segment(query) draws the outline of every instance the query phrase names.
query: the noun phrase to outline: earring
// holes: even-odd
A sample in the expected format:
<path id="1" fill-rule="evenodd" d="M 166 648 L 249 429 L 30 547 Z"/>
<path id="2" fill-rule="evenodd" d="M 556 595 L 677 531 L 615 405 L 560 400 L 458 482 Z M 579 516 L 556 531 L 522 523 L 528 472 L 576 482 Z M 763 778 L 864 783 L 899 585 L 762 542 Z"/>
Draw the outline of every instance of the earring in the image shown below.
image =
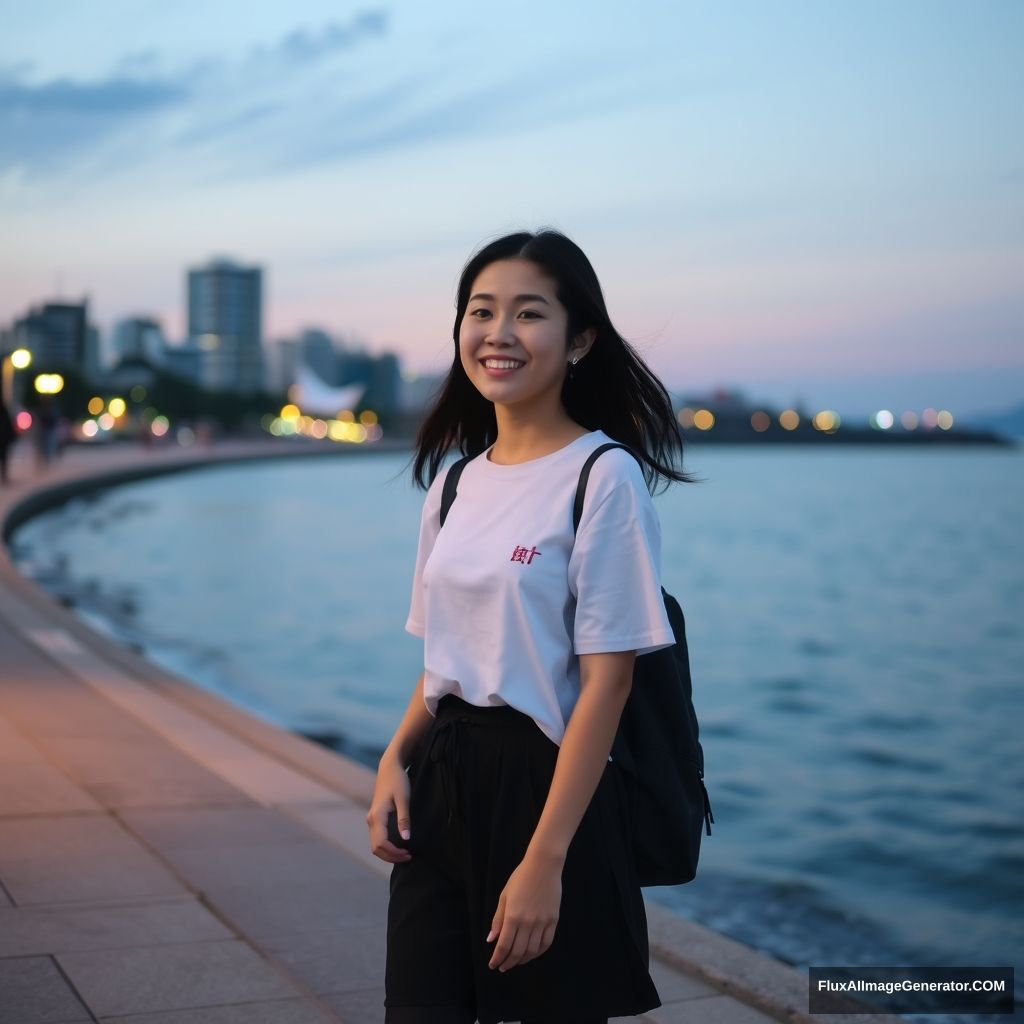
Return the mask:
<path id="1" fill-rule="evenodd" d="M 569 379 L 573 379 L 573 368 L 578 361 L 579 356 L 574 356 L 571 362 L 568 375 Z"/>

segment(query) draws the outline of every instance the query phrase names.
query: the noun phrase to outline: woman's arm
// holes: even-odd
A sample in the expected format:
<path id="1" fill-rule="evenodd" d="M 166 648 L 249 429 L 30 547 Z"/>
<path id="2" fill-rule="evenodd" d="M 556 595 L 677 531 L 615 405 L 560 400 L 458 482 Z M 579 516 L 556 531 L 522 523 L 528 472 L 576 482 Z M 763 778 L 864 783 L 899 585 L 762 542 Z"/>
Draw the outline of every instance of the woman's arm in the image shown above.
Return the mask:
<path id="1" fill-rule="evenodd" d="M 425 733 L 433 719 L 424 702 L 424 673 L 421 673 L 403 718 L 391 741 L 382 756 L 381 761 L 387 758 L 396 758 L 403 769 L 407 768 L 418 743 Z"/>
<path id="2" fill-rule="evenodd" d="M 581 690 L 565 730 L 546 802 L 526 853 L 527 857 L 540 858 L 561 867 L 572 839 L 604 772 L 625 704 L 631 690 L 635 651 L 579 654 Z"/>
<path id="3" fill-rule="evenodd" d="M 580 654 L 581 691 L 565 729 L 545 805 L 523 859 L 511 875 L 498 900 L 487 942 L 496 941 L 488 966 L 504 971 L 544 953 L 553 940 L 561 903 L 561 876 L 569 846 L 603 774 L 625 703 L 631 690 L 635 650 L 620 652 Z"/>
<path id="4" fill-rule="evenodd" d="M 405 841 L 411 838 L 411 824 L 409 810 L 411 783 L 406 771 L 418 742 L 422 737 L 432 718 L 425 705 L 423 695 L 424 674 L 421 674 L 403 719 L 379 762 L 373 797 L 366 817 L 372 853 L 391 863 L 402 863 L 412 859 L 409 850 L 392 842 L 388 835 L 388 818 L 394 812 L 399 833 Z"/>

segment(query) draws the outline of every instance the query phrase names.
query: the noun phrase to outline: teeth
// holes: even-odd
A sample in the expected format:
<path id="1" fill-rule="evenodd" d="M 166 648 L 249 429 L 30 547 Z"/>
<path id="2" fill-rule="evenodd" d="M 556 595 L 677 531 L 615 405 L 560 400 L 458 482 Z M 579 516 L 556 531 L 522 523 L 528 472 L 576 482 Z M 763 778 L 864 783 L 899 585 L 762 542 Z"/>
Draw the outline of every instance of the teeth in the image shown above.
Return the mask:
<path id="1" fill-rule="evenodd" d="M 508 360 L 485 360 L 485 365 L 490 368 L 513 368 L 522 365 L 522 363 L 518 361 Z"/>

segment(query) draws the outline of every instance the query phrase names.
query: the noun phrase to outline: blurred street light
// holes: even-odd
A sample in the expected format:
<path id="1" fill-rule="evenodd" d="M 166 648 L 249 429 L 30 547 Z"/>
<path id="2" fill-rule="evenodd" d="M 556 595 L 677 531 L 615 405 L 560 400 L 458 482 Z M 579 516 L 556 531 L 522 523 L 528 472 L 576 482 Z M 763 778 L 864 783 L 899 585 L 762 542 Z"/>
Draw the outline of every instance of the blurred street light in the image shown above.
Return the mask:
<path id="1" fill-rule="evenodd" d="M 36 391 L 40 394 L 57 394 L 63 389 L 64 381 L 62 375 L 54 373 L 52 374 L 41 374 L 36 377 L 34 383 Z"/>
<path id="2" fill-rule="evenodd" d="M 13 402 L 13 378 L 14 370 L 26 369 L 31 363 L 32 358 L 29 349 L 19 348 L 4 356 L 2 362 L 2 380 L 0 384 L 3 403 L 10 408 Z"/>

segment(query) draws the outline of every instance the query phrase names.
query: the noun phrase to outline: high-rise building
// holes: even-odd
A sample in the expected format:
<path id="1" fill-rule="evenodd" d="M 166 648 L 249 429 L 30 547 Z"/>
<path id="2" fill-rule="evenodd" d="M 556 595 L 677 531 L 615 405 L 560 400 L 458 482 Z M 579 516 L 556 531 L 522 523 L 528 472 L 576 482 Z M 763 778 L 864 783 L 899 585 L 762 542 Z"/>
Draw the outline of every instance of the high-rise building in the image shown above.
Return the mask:
<path id="1" fill-rule="evenodd" d="M 304 330 L 299 340 L 302 361 L 319 376 L 322 381 L 331 386 L 339 384 L 339 372 L 340 362 L 338 346 L 333 338 L 323 330 L 316 328 L 309 328 Z"/>
<path id="2" fill-rule="evenodd" d="M 183 344 L 175 345 L 168 345 L 166 349 L 164 366 L 167 371 L 194 384 L 200 383 L 202 369 L 201 350 L 190 340 Z"/>
<path id="3" fill-rule="evenodd" d="M 69 368 L 85 373 L 88 353 L 87 326 L 87 301 L 78 304 L 61 302 L 45 303 L 41 308 L 32 308 L 26 316 L 16 321 L 13 328 L 14 347 L 23 347 L 31 351 L 34 364 L 40 368 L 52 369 Z"/>
<path id="4" fill-rule="evenodd" d="M 120 321 L 116 324 L 113 334 L 114 360 L 115 364 L 123 359 L 143 360 L 155 367 L 159 367 L 164 363 L 166 347 L 166 343 L 159 323 L 155 319 L 144 317 L 132 317 Z"/>
<path id="5" fill-rule="evenodd" d="M 401 367 L 399 357 L 392 352 L 386 352 L 373 360 L 369 386 L 363 402 L 379 414 L 388 416 L 399 408 L 401 399 Z"/>
<path id="6" fill-rule="evenodd" d="M 262 315 L 262 270 L 258 267 L 247 268 L 219 258 L 202 267 L 189 270 L 187 277 L 189 342 L 199 348 L 201 355 L 200 383 L 203 387 L 214 390 L 233 390 L 250 394 L 263 388 Z"/>
<path id="7" fill-rule="evenodd" d="M 400 368 L 398 357 L 391 352 L 375 357 L 364 348 L 354 350 L 350 349 L 342 351 L 337 384 L 342 385 L 361 383 L 365 389 L 362 401 L 364 405 L 379 413 L 389 413 L 399 406 Z"/>
<path id="8" fill-rule="evenodd" d="M 296 381 L 298 367 L 302 359 L 300 342 L 293 339 L 281 339 L 268 345 L 266 356 L 267 365 L 266 380 L 268 392 L 277 395 L 285 395 Z"/>

